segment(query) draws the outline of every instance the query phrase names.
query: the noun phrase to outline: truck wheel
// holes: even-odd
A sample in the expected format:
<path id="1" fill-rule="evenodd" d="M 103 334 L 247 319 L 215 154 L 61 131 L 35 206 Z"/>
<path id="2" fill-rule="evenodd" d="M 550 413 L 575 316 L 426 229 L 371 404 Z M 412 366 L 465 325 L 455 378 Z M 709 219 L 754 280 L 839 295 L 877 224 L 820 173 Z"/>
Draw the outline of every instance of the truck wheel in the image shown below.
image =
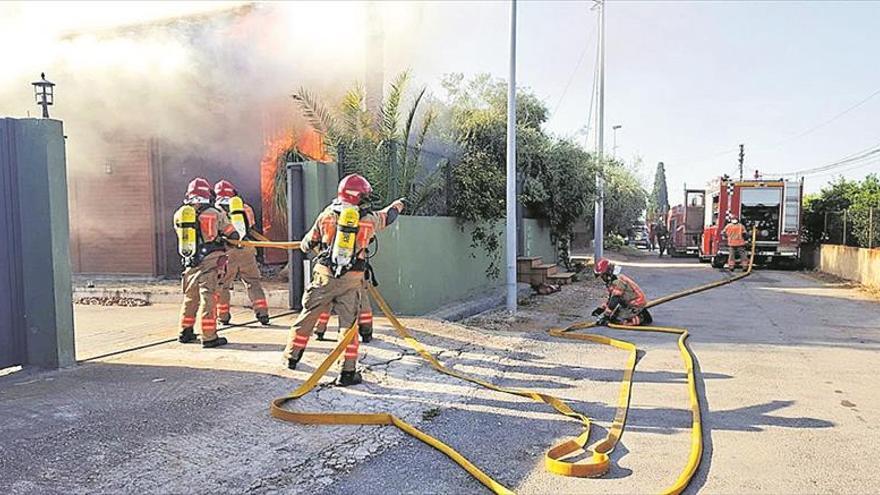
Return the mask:
<path id="1" fill-rule="evenodd" d="M 712 267 L 718 269 L 722 268 L 725 266 L 726 260 L 724 257 L 719 256 L 715 256 L 712 258 L 711 265 Z"/>

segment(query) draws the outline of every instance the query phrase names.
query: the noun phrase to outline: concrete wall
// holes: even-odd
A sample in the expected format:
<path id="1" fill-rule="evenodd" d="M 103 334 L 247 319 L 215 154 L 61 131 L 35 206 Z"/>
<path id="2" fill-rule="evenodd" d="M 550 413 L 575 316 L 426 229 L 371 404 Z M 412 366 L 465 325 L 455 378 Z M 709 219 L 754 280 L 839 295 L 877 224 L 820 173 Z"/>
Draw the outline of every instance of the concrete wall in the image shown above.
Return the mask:
<path id="1" fill-rule="evenodd" d="M 819 269 L 823 272 L 829 273 L 840 277 L 858 282 L 866 286 L 880 289 L 880 248 L 871 249 L 826 244 L 821 246 Z"/>
<path id="2" fill-rule="evenodd" d="M 499 260 L 502 278 L 491 279 L 485 274 L 491 260 L 484 250 L 470 247 L 472 227 L 452 217 L 401 216 L 388 230 L 378 234 L 379 248 L 372 262 L 382 293 L 396 312 L 411 315 L 424 314 L 449 303 L 485 294 L 503 287 L 504 252 Z M 336 165 L 308 163 L 303 166 L 306 189 L 306 224 L 310 227 L 318 213 L 335 197 L 337 181 Z M 549 236 L 549 228 L 542 220 L 524 219 L 526 256 L 542 256 L 546 263 L 556 263 L 556 253 Z M 501 233 L 504 222 L 498 222 L 495 227 Z"/>

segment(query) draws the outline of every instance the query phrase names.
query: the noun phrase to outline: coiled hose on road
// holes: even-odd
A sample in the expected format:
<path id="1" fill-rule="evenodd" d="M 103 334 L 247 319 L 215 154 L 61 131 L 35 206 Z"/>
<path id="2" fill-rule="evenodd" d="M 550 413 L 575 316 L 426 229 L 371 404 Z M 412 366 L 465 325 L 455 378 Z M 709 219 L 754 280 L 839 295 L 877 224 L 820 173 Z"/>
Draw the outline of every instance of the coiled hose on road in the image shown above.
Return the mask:
<path id="1" fill-rule="evenodd" d="M 597 477 L 607 472 L 610 466 L 609 456 L 621 438 L 629 409 L 633 375 L 636 367 L 637 349 L 633 343 L 596 334 L 570 333 L 579 330 L 594 327 L 595 322 L 580 322 L 561 329 L 550 329 L 549 334 L 555 337 L 608 345 L 629 352 L 619 391 L 616 411 L 612 424 L 604 438 L 589 446 L 591 421 L 589 417 L 572 409 L 565 401 L 555 396 L 527 389 L 502 387 L 473 376 L 445 367 L 419 343 L 398 319 L 376 288 L 370 285 L 370 293 L 399 336 L 433 368 L 439 372 L 496 391 L 523 397 L 548 404 L 561 414 L 581 422 L 583 430 L 580 435 L 552 447 L 545 455 L 545 468 L 555 474 L 578 477 Z M 493 492 L 499 494 L 513 494 L 511 490 L 495 480 L 454 449 L 390 413 L 320 412 L 302 412 L 285 409 L 285 405 L 302 397 L 314 389 L 320 379 L 339 358 L 346 347 L 357 334 L 356 323 L 345 332 L 344 336 L 308 379 L 289 395 L 271 401 L 270 413 L 273 417 L 294 423 L 314 424 L 385 425 L 395 427 L 445 454 Z M 692 414 L 691 445 L 687 463 L 673 484 L 660 492 L 666 494 L 679 494 L 685 489 L 698 468 L 702 454 L 702 433 L 699 397 L 697 393 L 694 369 L 694 357 L 686 342 L 689 334 L 685 328 L 654 326 L 633 327 L 611 324 L 610 328 L 627 331 L 678 334 L 677 344 L 686 370 L 689 393 L 689 404 Z M 677 299 L 735 282 L 750 275 L 755 255 L 755 232 L 753 228 L 749 267 L 742 274 L 662 297 L 648 303 L 646 307 L 652 307 Z M 583 453 L 586 459 L 575 461 Z"/>

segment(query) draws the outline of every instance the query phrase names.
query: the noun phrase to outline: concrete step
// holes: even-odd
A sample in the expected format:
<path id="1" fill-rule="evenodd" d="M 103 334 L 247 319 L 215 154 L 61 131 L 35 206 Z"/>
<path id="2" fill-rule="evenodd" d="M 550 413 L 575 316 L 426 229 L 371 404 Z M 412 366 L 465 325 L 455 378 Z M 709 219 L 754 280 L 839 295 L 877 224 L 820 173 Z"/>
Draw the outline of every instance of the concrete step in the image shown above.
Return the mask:
<path id="1" fill-rule="evenodd" d="M 558 272 L 558 265 L 554 264 L 540 264 L 542 265 L 532 266 L 531 272 L 533 273 L 538 272 L 542 272 L 546 275 L 550 275 L 554 274 Z"/>
<path id="2" fill-rule="evenodd" d="M 517 272 L 523 272 L 531 270 L 532 267 L 543 264 L 541 257 L 517 257 Z"/>
<path id="3" fill-rule="evenodd" d="M 557 285 L 567 285 L 573 282 L 574 273 L 566 272 L 562 272 L 560 273 L 555 273 L 547 276 L 549 283 Z"/>

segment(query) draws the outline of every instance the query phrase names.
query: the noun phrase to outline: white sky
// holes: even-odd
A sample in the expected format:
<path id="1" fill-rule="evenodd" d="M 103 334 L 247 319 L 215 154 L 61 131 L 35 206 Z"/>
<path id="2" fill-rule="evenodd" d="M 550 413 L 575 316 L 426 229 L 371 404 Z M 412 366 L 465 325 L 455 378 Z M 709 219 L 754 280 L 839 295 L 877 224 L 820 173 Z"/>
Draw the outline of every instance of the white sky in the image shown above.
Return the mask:
<path id="1" fill-rule="evenodd" d="M 708 179 L 736 169 L 736 150 L 719 156 L 720 152 L 746 144 L 746 170 L 785 172 L 818 166 L 880 142 L 880 95 L 833 122 L 799 138 L 794 137 L 822 123 L 880 89 L 880 2 L 647 2 L 611 0 L 607 3 L 606 149 L 611 150 L 611 125 L 620 124 L 617 155 L 625 159 L 642 156 L 649 177 L 658 161 L 665 161 L 671 202 L 676 203 L 684 183 L 703 185 Z M 562 101 L 548 125 L 558 135 L 572 135 L 586 124 L 595 58 L 596 16 L 589 2 L 520 1 L 518 13 L 518 84 L 529 87 L 547 100 L 552 110 Z M 447 71 L 474 73 L 484 71 L 507 77 L 508 7 L 507 2 L 436 2 L 422 5 L 423 36 L 443 41 L 443 47 L 411 63 L 417 75 L 430 84 Z M 847 171 L 850 178 L 880 171 L 878 163 Z M 806 190 L 816 190 L 834 175 L 806 178 Z M 575 69 L 586 45 L 588 49 L 579 68 Z"/>

